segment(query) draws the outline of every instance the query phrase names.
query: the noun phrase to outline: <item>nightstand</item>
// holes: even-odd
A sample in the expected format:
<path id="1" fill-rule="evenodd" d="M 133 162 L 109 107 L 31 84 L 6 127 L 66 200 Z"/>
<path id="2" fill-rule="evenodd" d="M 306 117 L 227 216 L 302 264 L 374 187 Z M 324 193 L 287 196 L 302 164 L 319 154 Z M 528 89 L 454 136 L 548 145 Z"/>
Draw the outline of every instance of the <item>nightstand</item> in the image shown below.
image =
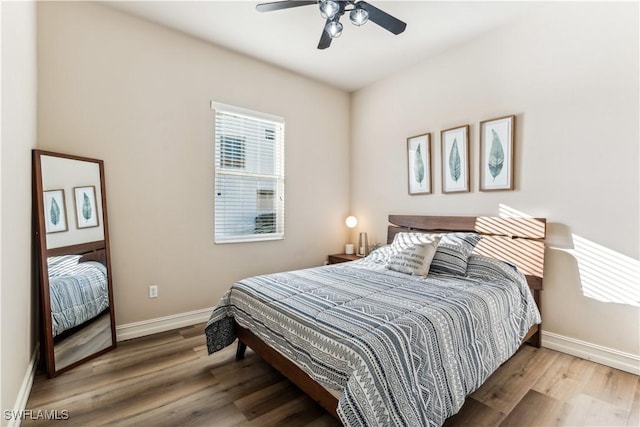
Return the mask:
<path id="1" fill-rule="evenodd" d="M 354 261 L 363 258 L 361 257 L 360 257 L 355 254 L 348 254 L 343 253 L 339 254 L 336 254 L 328 255 L 328 259 L 327 257 L 328 264 L 334 264 L 352 261 Z"/>

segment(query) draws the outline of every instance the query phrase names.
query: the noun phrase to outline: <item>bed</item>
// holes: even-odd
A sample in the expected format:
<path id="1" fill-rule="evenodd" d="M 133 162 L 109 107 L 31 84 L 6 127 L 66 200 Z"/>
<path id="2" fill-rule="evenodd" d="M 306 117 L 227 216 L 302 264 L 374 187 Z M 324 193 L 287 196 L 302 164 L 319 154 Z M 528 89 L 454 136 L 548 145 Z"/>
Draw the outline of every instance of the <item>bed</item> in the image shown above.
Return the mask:
<path id="1" fill-rule="evenodd" d="M 467 395 L 476 389 L 525 342 L 540 345 L 539 309 L 544 255 L 545 220 L 528 218 L 393 216 L 389 217 L 388 244 L 359 261 L 254 277 L 237 282 L 225 294 L 213 312 L 205 330 L 209 353 L 217 351 L 239 339 L 237 357 L 242 358 L 247 345 L 346 425 L 439 425 L 461 408 Z M 432 258 L 427 275 L 405 268 L 422 255 Z"/>
<path id="2" fill-rule="evenodd" d="M 47 260 L 52 328 L 53 337 L 58 337 L 98 317 L 109 309 L 109 302 L 107 272 L 105 264 L 104 249 L 99 243 L 78 245 L 53 249 L 49 251 Z"/>

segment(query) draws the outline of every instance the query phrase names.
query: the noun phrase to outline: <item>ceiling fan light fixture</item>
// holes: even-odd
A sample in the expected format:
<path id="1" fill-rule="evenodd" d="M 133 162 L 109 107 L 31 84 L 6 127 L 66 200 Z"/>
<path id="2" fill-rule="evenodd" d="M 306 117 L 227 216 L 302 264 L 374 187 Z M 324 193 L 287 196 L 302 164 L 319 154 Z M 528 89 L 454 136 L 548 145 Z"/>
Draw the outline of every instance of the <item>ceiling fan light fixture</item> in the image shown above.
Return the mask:
<path id="1" fill-rule="evenodd" d="M 357 26 L 361 26 L 368 22 L 369 18 L 369 14 L 366 10 L 361 8 L 356 5 L 356 8 L 351 11 L 349 16 L 352 23 L 353 24 Z"/>
<path id="2" fill-rule="evenodd" d="M 343 26 L 340 22 L 336 21 L 330 21 L 325 27 L 325 29 L 332 39 L 333 38 L 337 38 L 341 35 L 343 30 Z"/>
<path id="3" fill-rule="evenodd" d="M 274 0 L 256 5 L 256 10 L 260 12 L 266 12 L 314 5 L 319 8 L 320 14 L 325 20 L 317 48 L 321 50 L 326 49 L 331 46 L 332 39 L 340 36 L 343 30 L 343 25 L 339 22 L 341 17 L 348 11 L 352 24 L 356 26 L 362 26 L 370 20 L 375 24 L 395 35 L 401 34 L 405 31 L 407 24 L 395 17 L 383 11 L 364 0 Z"/>
<path id="4" fill-rule="evenodd" d="M 333 0 L 320 0 L 319 7 L 321 15 L 324 19 L 333 19 L 340 9 L 340 6 L 338 2 Z"/>

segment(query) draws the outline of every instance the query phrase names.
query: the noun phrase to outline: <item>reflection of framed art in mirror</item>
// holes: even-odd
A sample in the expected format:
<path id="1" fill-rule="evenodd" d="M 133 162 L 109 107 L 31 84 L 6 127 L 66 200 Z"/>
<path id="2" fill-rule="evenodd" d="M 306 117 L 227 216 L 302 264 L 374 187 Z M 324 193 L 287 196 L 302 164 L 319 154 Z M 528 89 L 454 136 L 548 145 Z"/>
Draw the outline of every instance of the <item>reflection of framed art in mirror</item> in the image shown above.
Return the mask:
<path id="1" fill-rule="evenodd" d="M 64 232 L 68 230 L 67 223 L 65 198 L 64 197 L 64 190 L 60 189 L 44 191 L 44 210 L 43 214 L 45 219 L 45 223 L 46 233 Z"/>
<path id="2" fill-rule="evenodd" d="M 96 195 L 95 186 L 85 186 L 83 187 L 74 187 L 74 203 L 76 215 L 77 227 L 82 228 L 97 227 L 99 224 L 96 206 Z"/>

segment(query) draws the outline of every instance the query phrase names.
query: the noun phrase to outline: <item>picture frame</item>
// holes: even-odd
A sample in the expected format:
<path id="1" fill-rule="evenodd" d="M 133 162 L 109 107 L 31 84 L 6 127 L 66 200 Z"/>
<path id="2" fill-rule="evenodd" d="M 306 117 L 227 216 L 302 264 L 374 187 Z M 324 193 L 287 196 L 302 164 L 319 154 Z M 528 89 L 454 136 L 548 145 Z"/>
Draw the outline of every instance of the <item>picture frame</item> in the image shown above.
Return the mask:
<path id="1" fill-rule="evenodd" d="M 99 226 L 98 214 L 96 200 L 96 195 L 95 186 L 86 186 L 82 187 L 74 187 L 74 197 L 75 201 L 74 205 L 76 214 L 77 227 L 78 229 L 95 227 Z"/>
<path id="2" fill-rule="evenodd" d="M 45 234 L 69 231 L 68 230 L 65 198 L 64 189 L 54 189 L 54 190 L 43 191 L 44 205 Z"/>
<path id="3" fill-rule="evenodd" d="M 426 133 L 407 138 L 408 184 L 408 189 L 409 195 L 432 194 L 432 188 L 431 133 Z"/>
<path id="4" fill-rule="evenodd" d="M 487 191 L 510 190 L 514 190 L 514 164 L 515 115 L 509 115 L 479 122 L 480 134 L 479 176 L 480 184 L 480 191 Z"/>
<path id="5" fill-rule="evenodd" d="M 469 125 L 464 125 L 441 131 L 442 189 L 442 193 L 470 192 L 469 175 Z"/>

